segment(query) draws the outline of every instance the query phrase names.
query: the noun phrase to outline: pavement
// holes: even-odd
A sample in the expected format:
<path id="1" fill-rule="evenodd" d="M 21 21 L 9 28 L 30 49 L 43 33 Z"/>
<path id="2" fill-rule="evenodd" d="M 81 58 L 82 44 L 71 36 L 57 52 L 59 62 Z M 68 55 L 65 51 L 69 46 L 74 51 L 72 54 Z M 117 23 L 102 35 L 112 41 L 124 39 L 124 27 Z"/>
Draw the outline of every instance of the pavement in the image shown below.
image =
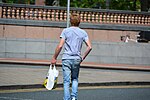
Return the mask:
<path id="1" fill-rule="evenodd" d="M 80 73 L 79 78 L 79 86 L 100 86 L 129 85 L 150 85 L 150 66 L 135 65 L 115 64 L 100 64 L 88 62 L 83 62 L 81 65 Z M 13 89 L 19 89 L 38 88 L 44 88 L 43 83 L 47 74 L 49 68 L 50 62 L 51 61 L 45 60 L 39 60 L 27 59 L 7 58 L 0 58 L 0 90 Z M 56 66 L 59 71 L 58 83 L 57 87 L 61 87 L 63 86 L 63 82 L 61 66 L 61 61 L 58 61 Z"/>

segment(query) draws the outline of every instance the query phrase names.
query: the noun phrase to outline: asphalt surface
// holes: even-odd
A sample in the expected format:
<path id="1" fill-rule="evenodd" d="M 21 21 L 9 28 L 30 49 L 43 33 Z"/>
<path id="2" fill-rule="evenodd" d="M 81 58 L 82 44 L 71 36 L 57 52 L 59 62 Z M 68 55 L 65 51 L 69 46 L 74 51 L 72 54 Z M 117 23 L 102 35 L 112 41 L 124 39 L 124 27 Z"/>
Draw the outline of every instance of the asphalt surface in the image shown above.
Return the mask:
<path id="1" fill-rule="evenodd" d="M 101 87 L 89 88 L 79 88 L 78 100 L 149 100 L 150 96 L 150 86 L 148 87 L 142 87 L 134 86 L 136 87 L 131 86 L 129 87 L 114 87 L 106 88 Z M 63 89 L 58 89 L 50 91 L 42 89 L 43 90 L 36 89 L 38 90 L 31 89 L 33 90 L 29 89 L 31 90 L 15 90 L 10 92 L 6 91 L 0 92 L 0 100 L 62 100 L 63 96 Z"/>

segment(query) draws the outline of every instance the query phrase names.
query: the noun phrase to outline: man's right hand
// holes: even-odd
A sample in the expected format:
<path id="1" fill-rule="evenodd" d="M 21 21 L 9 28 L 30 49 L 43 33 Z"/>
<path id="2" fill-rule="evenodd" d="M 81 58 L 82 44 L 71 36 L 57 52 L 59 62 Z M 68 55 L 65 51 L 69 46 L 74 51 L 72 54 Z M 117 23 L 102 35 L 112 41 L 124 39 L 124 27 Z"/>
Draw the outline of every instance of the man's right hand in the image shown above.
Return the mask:
<path id="1" fill-rule="evenodd" d="M 55 65 L 53 64 L 56 64 L 57 60 L 53 58 L 52 57 L 51 64 Z"/>

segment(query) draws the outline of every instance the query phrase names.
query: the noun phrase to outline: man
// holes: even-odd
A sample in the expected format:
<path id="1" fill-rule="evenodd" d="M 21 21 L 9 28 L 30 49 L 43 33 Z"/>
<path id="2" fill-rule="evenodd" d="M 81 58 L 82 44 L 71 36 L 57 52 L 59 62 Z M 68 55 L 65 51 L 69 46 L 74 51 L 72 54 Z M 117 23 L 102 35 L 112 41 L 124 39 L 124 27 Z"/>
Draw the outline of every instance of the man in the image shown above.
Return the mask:
<path id="1" fill-rule="evenodd" d="M 78 79 L 80 64 L 86 57 L 90 52 L 92 49 L 91 44 L 88 37 L 87 33 L 83 30 L 79 28 L 80 20 L 80 16 L 76 14 L 72 14 L 70 18 L 71 27 L 67 28 L 65 28 L 62 32 L 60 36 L 60 41 L 57 47 L 56 46 L 55 55 L 54 53 L 53 57 L 51 61 L 51 64 L 56 64 L 57 58 L 64 44 L 64 50 L 65 48 L 62 58 L 62 67 L 63 73 L 64 95 L 64 100 L 77 100 L 78 96 Z M 81 56 L 81 52 L 82 44 L 84 41 L 87 47 L 86 51 L 84 52 L 83 56 Z M 70 88 L 70 79 L 71 77 L 72 87 L 72 91 L 70 96 L 69 86 Z"/>

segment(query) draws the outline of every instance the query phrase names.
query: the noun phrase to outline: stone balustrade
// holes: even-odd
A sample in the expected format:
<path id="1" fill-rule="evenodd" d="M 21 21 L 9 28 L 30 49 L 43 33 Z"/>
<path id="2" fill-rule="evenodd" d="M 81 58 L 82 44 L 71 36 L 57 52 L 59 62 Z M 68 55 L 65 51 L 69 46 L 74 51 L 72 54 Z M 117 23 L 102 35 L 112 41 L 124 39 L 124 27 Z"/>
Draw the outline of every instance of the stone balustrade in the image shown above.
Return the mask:
<path id="1" fill-rule="evenodd" d="M 113 24 L 138 25 L 150 26 L 150 13 L 148 12 L 142 12 L 124 11 L 113 10 L 95 9 L 72 8 L 70 9 L 70 13 L 71 13 L 75 12 L 80 14 L 81 18 L 81 22 L 89 23 L 104 24 Z M 1 18 L 12 19 L 32 20 L 38 20 L 57 21 L 62 21 L 62 22 L 66 21 L 67 17 L 67 8 L 65 7 L 61 7 L 43 6 L 30 5 L 18 4 L 5 4 L 1 3 L 0 6 L 0 16 Z"/>

